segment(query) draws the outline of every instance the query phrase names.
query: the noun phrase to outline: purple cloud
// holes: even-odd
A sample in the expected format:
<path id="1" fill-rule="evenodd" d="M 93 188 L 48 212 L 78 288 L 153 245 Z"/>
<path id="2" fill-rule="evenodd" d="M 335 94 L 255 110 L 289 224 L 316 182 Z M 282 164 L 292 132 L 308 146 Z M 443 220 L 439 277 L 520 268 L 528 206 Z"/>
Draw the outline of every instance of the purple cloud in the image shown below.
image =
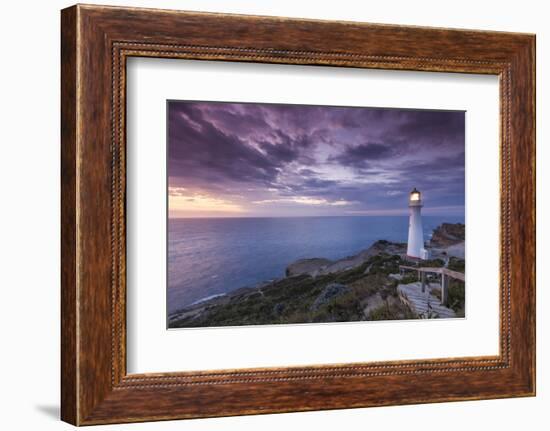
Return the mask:
<path id="1" fill-rule="evenodd" d="M 425 192 L 426 204 L 434 208 L 463 208 L 465 191 L 464 174 L 465 112 L 445 111 L 236 103 L 169 101 L 168 106 L 168 159 L 169 186 L 187 189 L 187 198 L 193 198 L 193 194 L 228 200 L 247 215 L 328 215 L 390 210 L 406 207 L 406 195 L 414 186 Z"/>

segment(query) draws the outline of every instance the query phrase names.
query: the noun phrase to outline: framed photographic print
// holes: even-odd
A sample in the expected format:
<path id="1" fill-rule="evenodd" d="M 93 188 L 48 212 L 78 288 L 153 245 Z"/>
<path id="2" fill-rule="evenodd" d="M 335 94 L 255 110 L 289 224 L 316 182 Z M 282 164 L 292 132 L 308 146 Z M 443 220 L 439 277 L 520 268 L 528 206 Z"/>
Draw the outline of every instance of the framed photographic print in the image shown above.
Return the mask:
<path id="1" fill-rule="evenodd" d="M 535 78 L 534 35 L 81 5 L 62 10 L 62 420 L 80 425 L 526 396 L 535 394 Z"/>

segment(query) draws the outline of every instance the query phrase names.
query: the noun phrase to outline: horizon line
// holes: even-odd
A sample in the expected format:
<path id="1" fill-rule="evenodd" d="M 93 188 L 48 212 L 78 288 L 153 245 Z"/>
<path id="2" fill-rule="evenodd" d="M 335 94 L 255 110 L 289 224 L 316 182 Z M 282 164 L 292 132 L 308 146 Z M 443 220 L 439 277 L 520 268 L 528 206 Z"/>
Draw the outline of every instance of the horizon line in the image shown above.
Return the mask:
<path id="1" fill-rule="evenodd" d="M 325 215 L 311 215 L 271 216 L 258 215 L 240 216 L 168 216 L 167 219 L 234 219 L 257 218 L 318 218 L 323 217 L 327 218 L 332 217 L 386 217 L 390 216 L 399 217 L 408 217 L 408 214 L 390 214 L 371 214 Z M 465 218 L 465 214 L 423 214 L 423 216 L 430 217 L 460 217 Z"/>

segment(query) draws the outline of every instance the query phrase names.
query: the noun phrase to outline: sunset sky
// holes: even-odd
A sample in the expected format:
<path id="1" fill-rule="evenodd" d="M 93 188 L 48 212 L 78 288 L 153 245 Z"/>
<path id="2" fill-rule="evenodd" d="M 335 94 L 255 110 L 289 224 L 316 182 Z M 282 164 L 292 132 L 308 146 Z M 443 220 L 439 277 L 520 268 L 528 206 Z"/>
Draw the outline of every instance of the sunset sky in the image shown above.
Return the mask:
<path id="1" fill-rule="evenodd" d="M 464 215 L 465 178 L 464 174 L 465 114 L 461 111 L 442 111 L 234 103 L 170 101 L 168 105 L 168 149 L 169 217 L 243 217 L 393 215 L 407 214 L 408 193 L 416 186 L 423 194 L 425 214 Z"/>

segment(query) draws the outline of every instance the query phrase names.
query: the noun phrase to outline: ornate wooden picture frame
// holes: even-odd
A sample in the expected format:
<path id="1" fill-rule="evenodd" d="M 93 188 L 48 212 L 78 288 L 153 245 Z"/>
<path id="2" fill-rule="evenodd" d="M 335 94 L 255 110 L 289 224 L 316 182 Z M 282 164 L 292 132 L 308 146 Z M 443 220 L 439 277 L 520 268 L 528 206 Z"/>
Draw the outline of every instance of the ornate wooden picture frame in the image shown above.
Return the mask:
<path id="1" fill-rule="evenodd" d="M 63 10 L 61 31 L 62 71 L 61 117 L 62 125 L 62 322 L 61 417 L 66 422 L 81 425 L 391 405 L 526 396 L 535 395 L 535 35 L 338 22 L 80 5 Z M 324 65 L 359 68 L 470 73 L 498 75 L 500 84 L 500 144 L 501 164 L 500 233 L 500 354 L 494 356 L 274 368 L 144 374 L 126 373 L 126 263 L 125 256 L 126 60 L 133 56 L 301 65 Z"/>

